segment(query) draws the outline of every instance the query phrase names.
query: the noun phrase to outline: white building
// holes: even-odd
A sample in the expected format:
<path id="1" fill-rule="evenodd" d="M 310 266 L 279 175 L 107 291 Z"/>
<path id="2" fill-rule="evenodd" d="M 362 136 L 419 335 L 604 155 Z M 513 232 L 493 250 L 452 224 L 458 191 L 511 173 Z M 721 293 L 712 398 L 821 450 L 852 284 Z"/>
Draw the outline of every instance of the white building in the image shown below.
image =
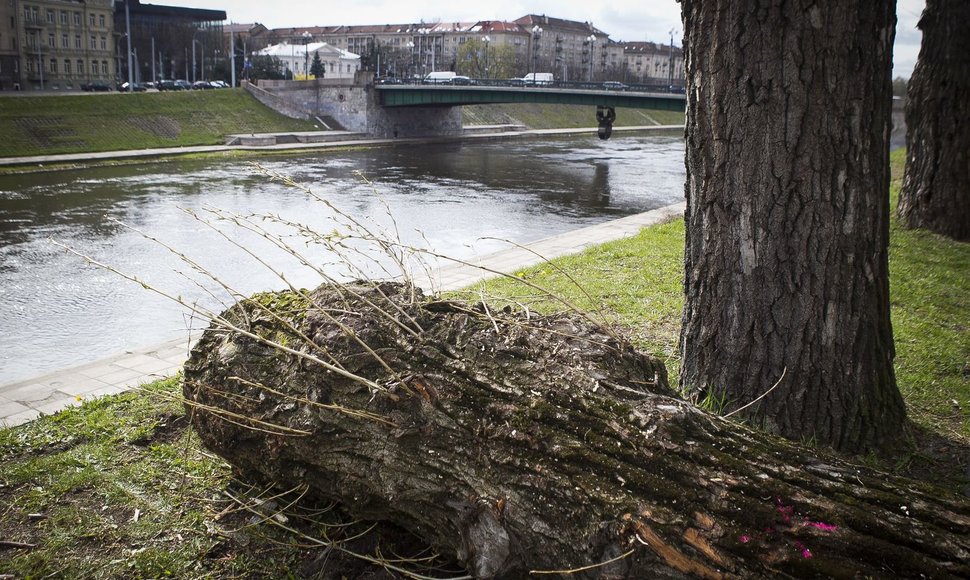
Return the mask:
<path id="1" fill-rule="evenodd" d="M 307 78 L 315 56 L 317 53 L 324 66 L 324 74 L 322 78 L 331 79 L 353 79 L 356 71 L 361 69 L 361 57 L 356 54 L 340 49 L 325 42 L 302 44 L 289 44 L 285 42 L 281 44 L 271 45 L 257 52 L 260 55 L 276 57 L 282 62 L 284 70 L 290 71 L 295 79 L 303 79 Z"/>

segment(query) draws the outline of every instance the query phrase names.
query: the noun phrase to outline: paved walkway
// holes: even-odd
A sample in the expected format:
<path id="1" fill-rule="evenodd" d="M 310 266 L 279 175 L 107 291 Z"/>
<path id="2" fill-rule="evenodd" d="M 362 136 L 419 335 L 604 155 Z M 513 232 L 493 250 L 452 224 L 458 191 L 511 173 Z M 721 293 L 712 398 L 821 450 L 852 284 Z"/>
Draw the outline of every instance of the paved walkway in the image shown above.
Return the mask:
<path id="1" fill-rule="evenodd" d="M 271 145 L 222 145 L 177 147 L 86 153 L 12 157 L 0 157 L 0 167 L 9 166 L 82 163 L 112 160 L 143 159 L 201 153 L 214 153 L 234 151 L 277 151 L 322 149 L 340 147 L 388 145 L 411 145 L 464 140 L 485 140 L 557 135 L 582 134 L 596 134 L 597 128 L 532 130 L 480 131 L 473 126 L 460 136 L 387 139 L 369 138 L 359 133 L 338 131 L 318 132 L 322 136 L 327 136 L 330 140 L 318 142 L 287 143 Z M 630 127 L 614 127 L 613 133 L 683 130 L 683 125 L 651 125 Z"/>
<path id="2" fill-rule="evenodd" d="M 119 393 L 176 373 L 189 354 L 189 337 L 184 337 L 145 349 L 122 353 L 106 359 L 22 381 L 0 386 L 0 426 L 14 426 L 28 422 L 42 414 L 49 414 L 99 396 Z M 488 271 L 509 273 L 548 259 L 579 252 L 591 246 L 634 235 L 645 227 L 683 216 L 686 204 L 680 203 L 663 208 L 572 231 L 529 244 L 500 251 L 471 260 L 476 265 L 458 264 L 443 266 L 435 275 L 435 280 L 419 279 L 415 282 L 422 287 L 443 290 L 451 290 L 469 286 L 494 275 Z"/>

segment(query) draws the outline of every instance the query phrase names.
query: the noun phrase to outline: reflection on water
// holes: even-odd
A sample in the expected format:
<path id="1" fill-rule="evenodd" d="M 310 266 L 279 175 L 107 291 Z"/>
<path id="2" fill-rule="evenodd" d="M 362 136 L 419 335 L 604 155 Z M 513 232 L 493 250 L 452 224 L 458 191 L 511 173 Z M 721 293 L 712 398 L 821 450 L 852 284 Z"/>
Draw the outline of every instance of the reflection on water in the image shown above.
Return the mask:
<path id="1" fill-rule="evenodd" d="M 177 337 L 188 327 L 200 326 L 176 305 L 56 247 L 52 238 L 193 302 L 219 309 L 220 284 L 210 281 L 199 284 L 186 280 L 191 268 L 161 246 L 147 241 L 132 227 L 183 251 L 241 293 L 283 287 L 283 283 L 212 229 L 191 216 L 196 213 L 224 228 L 212 209 L 239 215 L 271 214 L 325 231 L 333 228 L 333 210 L 302 192 L 266 178 L 247 162 L 195 160 L 0 178 L 0 369 L 0 383 L 21 379 Z M 404 242 L 464 259 L 507 247 L 491 237 L 523 243 L 682 200 L 684 175 L 682 140 L 672 137 L 624 137 L 605 142 L 589 138 L 402 147 L 260 159 L 261 166 L 308 186 L 334 206 L 375 228 L 396 231 Z M 250 245 L 298 285 L 315 285 L 319 278 L 253 233 L 229 228 L 230 241 Z M 331 262 L 334 257 L 301 245 L 315 265 Z M 278 223 L 262 219 L 255 222 L 271 231 L 280 231 Z"/>

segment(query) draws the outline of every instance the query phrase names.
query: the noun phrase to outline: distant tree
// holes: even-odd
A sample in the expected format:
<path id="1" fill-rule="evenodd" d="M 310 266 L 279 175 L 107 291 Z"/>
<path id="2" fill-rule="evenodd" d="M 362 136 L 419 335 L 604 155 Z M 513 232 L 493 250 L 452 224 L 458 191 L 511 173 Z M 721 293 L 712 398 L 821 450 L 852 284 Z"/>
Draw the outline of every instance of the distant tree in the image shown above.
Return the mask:
<path id="1" fill-rule="evenodd" d="M 851 451 L 873 448 L 899 434 L 906 410 L 894 378 L 888 278 L 888 141 L 891 110 L 890 72 L 896 0 L 763 0 L 754 5 L 733 0 L 682 0 L 687 68 L 685 308 L 681 336 L 681 386 L 699 400 L 707 399 L 774 433 Z"/>
<path id="2" fill-rule="evenodd" d="M 892 82 L 892 91 L 894 97 L 905 97 L 907 93 L 907 80 L 901 77 L 895 77 Z"/>
<path id="3" fill-rule="evenodd" d="M 280 80 L 286 78 L 286 74 L 281 60 L 276 57 L 264 55 L 254 55 L 251 60 L 252 66 L 250 77 L 256 79 Z"/>
<path id="4" fill-rule="evenodd" d="M 905 174 L 898 207 L 898 215 L 905 226 L 915 228 L 925 228 L 957 240 L 970 241 L 970 0 L 928 0 L 919 23 L 923 36 L 920 54 L 910 83 L 906 111 L 907 133 L 907 156 Z"/>
<path id="5" fill-rule="evenodd" d="M 325 67 L 319 55 L 318 51 L 315 51 L 311 65 L 310 72 L 315 78 L 324 78 L 325 74 Z"/>
<path id="6" fill-rule="evenodd" d="M 514 50 L 512 46 L 495 42 L 486 43 L 478 38 L 470 38 L 459 47 L 455 65 L 456 72 L 474 78 L 488 78 L 499 79 L 511 77 L 514 73 Z"/>

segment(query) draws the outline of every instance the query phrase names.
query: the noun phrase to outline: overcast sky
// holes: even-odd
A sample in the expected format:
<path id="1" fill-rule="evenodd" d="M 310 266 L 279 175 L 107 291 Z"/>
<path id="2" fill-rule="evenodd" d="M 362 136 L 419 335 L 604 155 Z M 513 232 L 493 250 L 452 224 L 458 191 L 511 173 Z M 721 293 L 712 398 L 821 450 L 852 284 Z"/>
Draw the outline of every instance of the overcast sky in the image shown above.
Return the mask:
<path id="1" fill-rule="evenodd" d="M 675 44 L 680 44 L 681 28 L 679 4 L 674 0 L 602 0 L 598 1 L 560 0 L 492 0 L 478 4 L 474 2 L 443 2 L 439 0 L 360 0 L 353 2 L 330 0 L 231 0 L 142 0 L 146 3 L 226 10 L 230 20 L 237 23 L 259 22 L 270 28 L 328 25 L 378 24 L 443 21 L 470 22 L 481 20 L 513 20 L 528 14 L 542 14 L 577 21 L 589 21 L 598 28 L 608 33 L 613 40 L 669 42 L 671 29 L 675 29 Z M 915 26 L 926 0 L 898 0 L 898 18 L 893 76 L 909 77 L 916 62 L 921 36 Z"/>

